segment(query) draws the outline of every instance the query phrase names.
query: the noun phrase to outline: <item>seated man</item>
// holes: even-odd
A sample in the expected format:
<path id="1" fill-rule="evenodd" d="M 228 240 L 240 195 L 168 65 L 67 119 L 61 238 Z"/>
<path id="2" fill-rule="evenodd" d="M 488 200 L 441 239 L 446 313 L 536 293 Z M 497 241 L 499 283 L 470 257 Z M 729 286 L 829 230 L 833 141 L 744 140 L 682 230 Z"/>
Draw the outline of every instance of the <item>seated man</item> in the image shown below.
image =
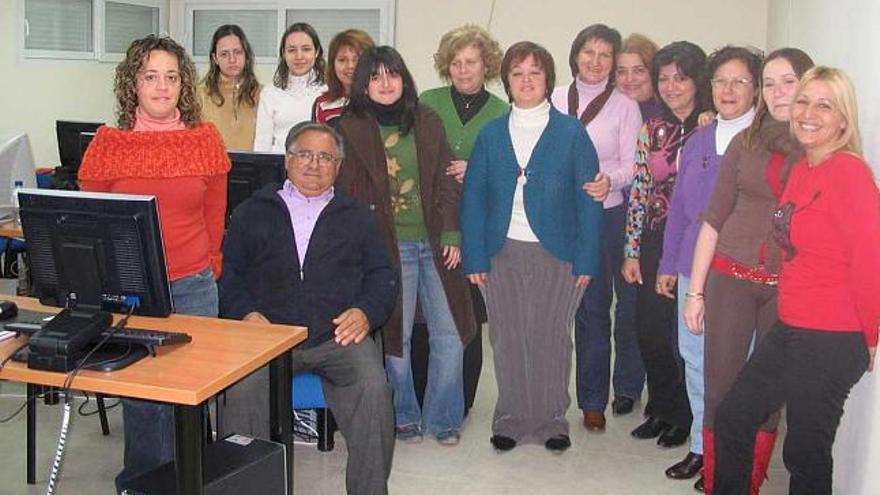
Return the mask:
<path id="1" fill-rule="evenodd" d="M 321 376 L 326 400 L 345 439 L 349 454 L 346 476 L 348 494 L 385 494 L 392 461 L 394 438 L 392 395 L 384 373 L 382 355 L 369 332 L 384 323 L 394 307 L 398 291 L 397 279 L 372 211 L 333 186 L 344 154 L 341 136 L 324 124 L 305 122 L 292 127 L 286 140 L 286 182 L 262 189 L 235 210 L 223 246 L 223 276 L 220 282 L 220 307 L 222 316 L 250 321 L 302 325 L 309 328 L 309 338 L 292 351 L 293 372 L 311 371 Z M 269 435 L 268 374 L 264 368 L 227 391 L 223 419 L 223 433 L 243 433 L 265 437 Z"/>

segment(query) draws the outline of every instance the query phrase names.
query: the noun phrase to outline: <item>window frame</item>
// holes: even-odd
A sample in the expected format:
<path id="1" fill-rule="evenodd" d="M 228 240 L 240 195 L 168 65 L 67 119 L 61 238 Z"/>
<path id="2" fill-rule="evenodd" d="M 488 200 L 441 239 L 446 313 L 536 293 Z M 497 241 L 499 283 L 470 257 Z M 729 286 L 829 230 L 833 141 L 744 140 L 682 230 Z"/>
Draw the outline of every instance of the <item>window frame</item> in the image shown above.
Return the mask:
<path id="1" fill-rule="evenodd" d="M 194 12 L 198 10 L 275 10 L 277 24 L 275 36 L 277 53 L 277 45 L 286 28 L 286 15 L 288 9 L 319 9 L 323 10 L 370 9 L 374 8 L 380 10 L 380 39 L 376 40 L 378 44 L 395 45 L 397 0 L 265 0 L 250 2 L 239 0 L 181 0 L 176 10 L 179 21 L 172 28 L 173 35 L 183 43 L 188 53 L 190 53 L 195 63 L 202 64 L 209 63 L 209 55 L 196 56 L 193 44 L 194 32 Z M 277 64 L 277 55 L 270 56 L 255 56 L 255 63 L 268 66 Z M 325 53 L 330 40 L 321 40 Z"/>
<path id="2" fill-rule="evenodd" d="M 91 0 L 92 34 L 92 45 L 90 51 L 77 51 L 30 49 L 26 48 L 26 38 L 28 27 L 25 12 L 27 0 L 17 0 L 15 17 L 17 21 L 17 36 L 20 58 L 25 59 L 75 60 L 105 62 L 121 62 L 126 54 L 122 53 L 105 52 L 104 48 L 106 19 L 105 14 L 107 1 L 111 2 L 155 8 L 159 8 L 159 33 L 168 33 L 168 16 L 169 0 Z"/>

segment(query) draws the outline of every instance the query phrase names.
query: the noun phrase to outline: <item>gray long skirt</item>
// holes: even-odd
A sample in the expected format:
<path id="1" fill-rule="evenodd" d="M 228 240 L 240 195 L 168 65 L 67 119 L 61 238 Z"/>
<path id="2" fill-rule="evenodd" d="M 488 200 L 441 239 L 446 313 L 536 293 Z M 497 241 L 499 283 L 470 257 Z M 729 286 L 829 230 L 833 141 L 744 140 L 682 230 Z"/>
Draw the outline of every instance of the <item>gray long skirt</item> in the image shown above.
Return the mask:
<path id="1" fill-rule="evenodd" d="M 549 253 L 538 242 L 525 242 L 508 239 L 500 253 L 492 259 L 488 282 L 482 290 L 487 305 L 490 340 L 493 350 L 498 393 L 492 428 L 493 434 L 509 437 L 521 443 L 543 443 L 551 437 L 570 434 L 565 415 L 571 401 L 568 391 L 571 369 L 573 319 L 584 290 L 576 288 L 571 264 L 560 260 Z"/>

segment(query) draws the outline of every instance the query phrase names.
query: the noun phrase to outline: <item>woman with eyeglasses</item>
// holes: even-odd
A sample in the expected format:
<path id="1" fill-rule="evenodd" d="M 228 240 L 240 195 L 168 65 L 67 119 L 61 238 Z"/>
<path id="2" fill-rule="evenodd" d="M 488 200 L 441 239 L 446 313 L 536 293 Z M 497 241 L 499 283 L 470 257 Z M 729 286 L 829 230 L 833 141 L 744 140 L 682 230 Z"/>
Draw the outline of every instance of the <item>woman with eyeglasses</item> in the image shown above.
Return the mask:
<path id="1" fill-rule="evenodd" d="M 211 122 L 218 128 L 227 149 L 244 150 L 252 150 L 254 141 L 256 121 L 256 114 L 261 86 L 257 80 L 254 71 L 254 53 L 242 29 L 236 25 L 223 25 L 216 30 L 212 39 L 210 51 L 210 69 L 197 88 L 197 92 L 205 121 Z"/>
<path id="2" fill-rule="evenodd" d="M 763 63 L 761 93 L 755 117 L 751 125 L 732 140 L 720 165 L 711 197 L 703 213 L 687 282 L 680 281 L 686 288 L 684 296 L 684 319 L 689 333 L 696 336 L 704 334 L 704 370 L 705 382 L 703 422 L 703 478 L 706 491 L 711 494 L 715 454 L 714 434 L 717 408 L 745 364 L 752 348 L 763 340 L 777 319 L 777 288 L 780 263 L 778 248 L 771 236 L 771 215 L 776 207 L 784 169 L 800 156 L 801 151 L 788 129 L 792 105 L 799 78 L 814 64 L 808 55 L 798 49 L 784 48 L 769 54 Z M 764 479 L 774 445 L 778 414 L 773 414 L 755 436 L 753 488 L 756 494 Z M 690 341 L 693 337 L 685 336 L 684 341 Z"/>
<path id="3" fill-rule="evenodd" d="M 468 284 L 460 269 L 458 206 L 460 184 L 445 171 L 453 157 L 448 145 L 441 120 L 427 106 L 419 104 L 415 84 L 400 54 L 390 46 L 379 46 L 362 53 L 354 74 L 349 109 L 339 121 L 337 128 L 345 139 L 347 153 L 336 184 L 372 207 L 378 217 L 381 229 L 401 277 L 401 297 L 394 312 L 383 328 L 388 379 L 393 388 L 397 439 L 406 443 L 420 443 L 426 433 L 443 445 L 458 445 L 464 406 L 462 356 L 464 347 L 474 336 L 476 329 Z M 410 343 L 417 299 L 427 323 L 430 347 L 427 384 L 423 408 L 419 406 L 414 390 Z"/>
<path id="4" fill-rule="evenodd" d="M 312 107 L 316 98 L 326 91 L 324 52 L 316 31 L 310 24 L 300 22 L 292 24 L 282 35 L 279 50 L 279 59 L 272 86 L 265 86 L 261 92 L 257 115 L 255 137 L 253 150 L 265 152 L 285 153 L 284 144 L 290 129 L 297 123 L 311 120 Z"/>
<path id="5" fill-rule="evenodd" d="M 683 41 L 670 44 L 658 51 L 652 62 L 652 84 L 661 101 L 661 113 L 646 123 L 639 135 L 636 159 L 636 171 L 631 190 L 626 222 L 626 238 L 622 271 L 627 283 L 637 284 L 637 326 L 640 353 L 645 367 L 649 399 L 644 410 L 646 420 L 631 433 L 638 439 L 658 438 L 657 443 L 664 448 L 682 445 L 687 439 L 692 420 L 679 358 L 675 344 L 676 324 L 676 302 L 657 293 L 658 282 L 656 277 L 663 245 L 663 235 L 672 194 L 676 184 L 683 146 L 696 130 L 698 116 L 705 108 L 710 89 L 705 72 L 705 52 L 695 44 Z"/>
<path id="6" fill-rule="evenodd" d="M 123 61 L 116 67 L 114 89 L 117 100 L 118 128 L 100 127 L 86 153 L 79 171 L 80 188 L 85 191 L 154 195 L 157 199 L 172 299 L 176 313 L 216 317 L 218 313 L 218 294 L 215 279 L 221 275 L 221 244 L 224 229 L 227 177 L 231 165 L 221 137 L 213 124 L 202 122 L 196 91 L 195 67 L 183 47 L 170 38 L 151 35 L 132 42 Z M 115 480 L 118 492 L 132 479 L 174 459 L 174 440 L 173 407 L 167 404 L 123 398 L 124 457 L 123 468 Z"/>
<path id="7" fill-rule="evenodd" d="M 749 494 L 755 434 L 770 415 L 785 406 L 787 427 L 783 458 L 790 475 L 789 491 L 793 494 L 832 494 L 832 447 L 848 393 L 865 372 L 873 369 L 880 324 L 880 197 L 873 173 L 862 157 L 855 91 L 849 78 L 839 69 L 815 66 L 802 77 L 792 105 L 790 128 L 805 154 L 792 166 L 772 222 L 774 236 L 781 248 L 782 267 L 779 279 L 779 320 L 756 349 L 720 405 L 716 417 L 717 462 L 713 494 Z"/>
<path id="8" fill-rule="evenodd" d="M 707 65 L 711 79 L 713 106 L 719 117 L 710 124 L 697 130 L 684 146 L 679 172 L 664 233 L 663 250 L 657 277 L 657 293 L 674 300 L 677 295 L 678 313 L 677 339 L 679 352 L 684 362 L 687 393 L 694 419 L 690 431 L 690 450 L 683 460 L 666 470 L 667 477 L 674 479 L 689 479 L 699 474 L 703 464 L 704 453 L 702 436 L 704 392 L 703 374 L 704 348 L 703 337 L 690 334 L 684 322 L 683 311 L 691 266 L 693 249 L 701 223 L 700 217 L 709 200 L 721 160 L 734 136 L 750 125 L 755 115 L 755 107 L 760 81 L 761 57 L 742 47 L 727 46 L 710 54 Z M 702 492 L 702 476 L 694 487 Z"/>

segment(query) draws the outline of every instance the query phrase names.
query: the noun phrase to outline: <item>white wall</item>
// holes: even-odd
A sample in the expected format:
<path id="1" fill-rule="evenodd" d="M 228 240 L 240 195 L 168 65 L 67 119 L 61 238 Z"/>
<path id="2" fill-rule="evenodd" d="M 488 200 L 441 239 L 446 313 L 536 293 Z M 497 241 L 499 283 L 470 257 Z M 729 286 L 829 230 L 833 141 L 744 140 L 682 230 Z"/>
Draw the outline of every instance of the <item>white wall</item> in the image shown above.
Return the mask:
<path id="1" fill-rule="evenodd" d="M 840 67 L 845 70 L 854 80 L 859 101 L 860 123 L 865 151 L 876 177 L 880 178 L 880 87 L 880 65 L 876 56 L 880 48 L 880 32 L 876 27 L 880 14 L 880 3 L 875 0 L 848 0 L 837 2 L 818 0 L 770 0 L 767 35 L 769 48 L 792 46 L 805 49 L 818 64 Z M 873 374 L 866 374 L 854 388 L 845 406 L 845 411 L 834 448 L 834 493 L 842 495 L 866 495 L 878 493 L 880 485 L 880 411 L 880 381 L 876 370 Z"/>
<path id="2" fill-rule="evenodd" d="M 662 44 L 674 40 L 689 39 L 710 50 L 726 43 L 747 43 L 763 47 L 766 39 L 768 0 L 741 0 L 734 9 L 727 0 L 705 0 L 698 2 L 687 0 L 619 0 L 614 2 L 574 0 L 448 0 L 443 2 L 430 0 L 398 0 L 397 45 L 411 69 L 421 91 L 440 84 L 432 66 L 432 56 L 442 33 L 467 21 L 487 25 L 493 5 L 494 13 L 489 27 L 505 47 L 516 41 L 528 38 L 545 45 L 556 58 L 559 84 L 568 83 L 567 57 L 570 41 L 580 29 L 593 22 L 603 22 L 615 27 L 625 34 L 634 31 L 643 32 Z M 38 166 L 58 166 L 57 146 L 54 134 L 54 120 L 59 119 L 113 122 L 114 101 L 112 93 L 113 64 L 87 61 L 23 60 L 19 53 L 17 0 L 0 0 L 0 103 L 0 131 L 21 129 L 29 133 Z M 262 82 L 270 82 L 274 66 L 260 66 L 257 72 Z M 174 17 L 182 0 L 169 0 L 169 15 Z M 175 26 L 178 20 L 171 18 L 168 25 Z M 499 85 L 493 91 L 501 92 Z"/>

